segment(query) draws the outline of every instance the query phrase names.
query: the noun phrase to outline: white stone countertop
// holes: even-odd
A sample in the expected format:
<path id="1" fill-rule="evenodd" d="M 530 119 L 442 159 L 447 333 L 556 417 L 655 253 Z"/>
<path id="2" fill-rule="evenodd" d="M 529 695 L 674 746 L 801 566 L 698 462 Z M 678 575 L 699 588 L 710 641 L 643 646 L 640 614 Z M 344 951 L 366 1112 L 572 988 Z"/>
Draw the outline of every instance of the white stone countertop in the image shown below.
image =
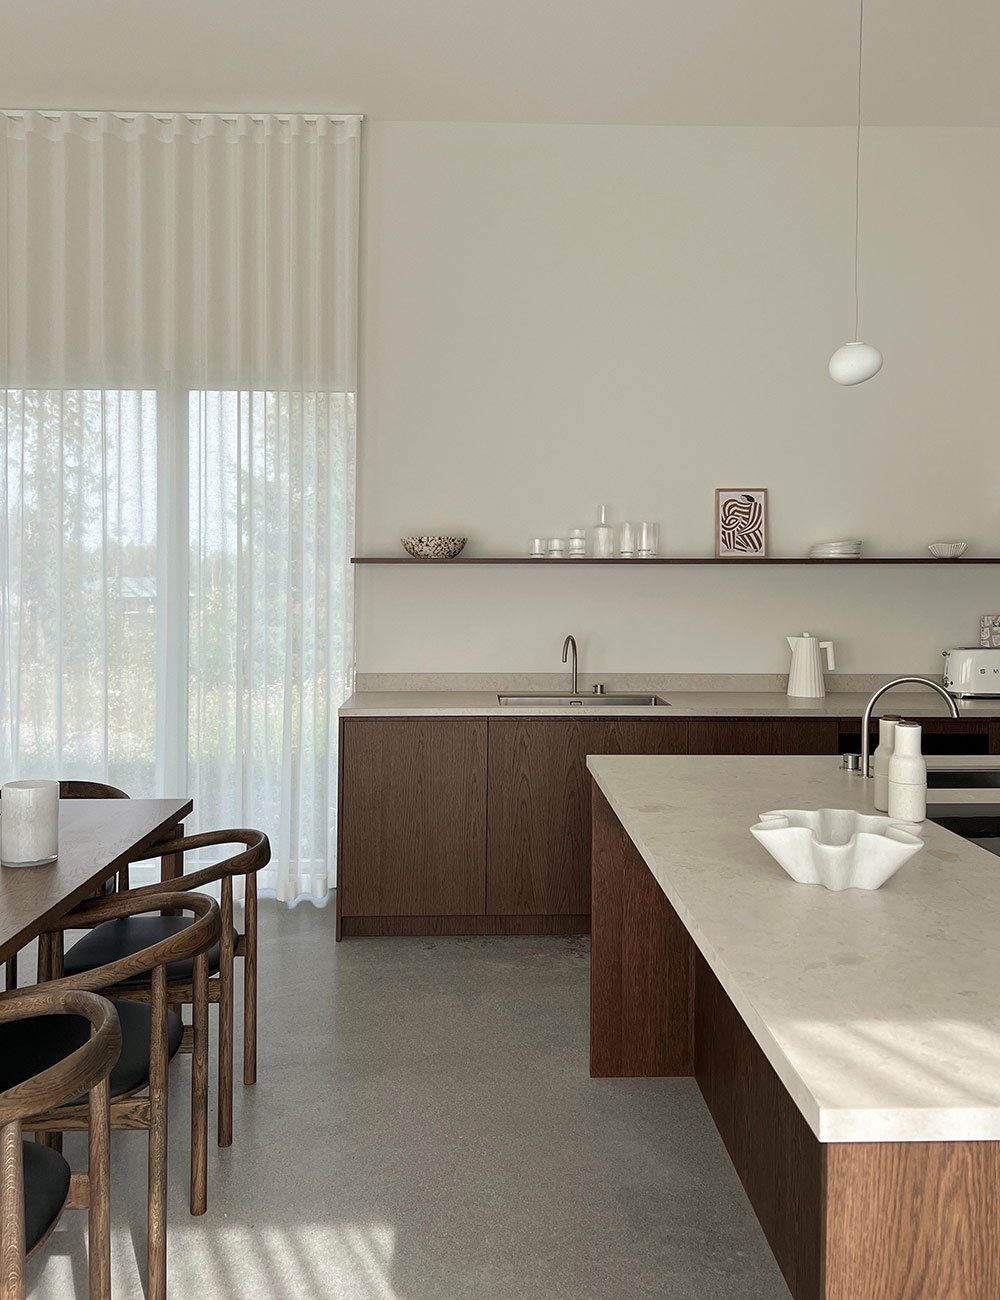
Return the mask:
<path id="1" fill-rule="evenodd" d="M 872 811 L 870 782 L 842 770 L 834 757 L 591 756 L 589 769 L 666 895 L 817 1137 L 824 1142 L 1000 1140 L 1000 858 L 929 822 L 921 828 L 926 847 L 878 891 L 849 890 L 839 894 L 792 882 L 748 832 L 760 813 L 774 809 L 836 807 Z M 928 761 L 934 766 L 995 766 L 979 758 Z M 933 791 L 935 805 L 962 792 Z"/>
<path id="2" fill-rule="evenodd" d="M 339 709 L 342 717 L 407 716 L 569 716 L 583 714 L 587 716 L 728 717 L 860 717 L 870 697 L 866 694 L 830 693 L 818 700 L 794 700 L 780 692 L 674 691 L 653 692 L 668 701 L 668 706 L 554 705 L 513 706 L 499 704 L 496 691 L 435 691 L 369 692 L 354 693 Z M 887 693 L 876 705 L 876 713 L 891 712 L 914 718 L 947 718 L 945 703 L 931 691 L 918 689 L 912 693 L 901 689 Z M 981 700 L 969 703 L 959 702 L 961 717 L 973 719 L 1000 718 L 1000 700 Z"/>

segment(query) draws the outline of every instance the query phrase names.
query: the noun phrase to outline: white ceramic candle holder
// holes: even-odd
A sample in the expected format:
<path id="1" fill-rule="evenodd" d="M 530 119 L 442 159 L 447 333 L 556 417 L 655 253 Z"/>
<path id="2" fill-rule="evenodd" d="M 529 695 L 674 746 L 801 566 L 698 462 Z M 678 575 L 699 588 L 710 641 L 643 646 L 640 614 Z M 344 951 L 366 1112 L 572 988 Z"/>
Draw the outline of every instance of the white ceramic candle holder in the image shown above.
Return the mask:
<path id="1" fill-rule="evenodd" d="M 761 814 L 761 819 L 750 832 L 797 883 L 821 884 L 833 892 L 853 888 L 876 890 L 924 846 L 914 825 L 892 821 L 889 817 L 866 815 L 843 809 L 779 810 Z"/>
<path id="2" fill-rule="evenodd" d="M 38 866 L 55 861 L 58 855 L 59 788 L 57 781 L 39 780 L 23 780 L 4 784 L 0 801 L 0 864 L 9 867 Z"/>

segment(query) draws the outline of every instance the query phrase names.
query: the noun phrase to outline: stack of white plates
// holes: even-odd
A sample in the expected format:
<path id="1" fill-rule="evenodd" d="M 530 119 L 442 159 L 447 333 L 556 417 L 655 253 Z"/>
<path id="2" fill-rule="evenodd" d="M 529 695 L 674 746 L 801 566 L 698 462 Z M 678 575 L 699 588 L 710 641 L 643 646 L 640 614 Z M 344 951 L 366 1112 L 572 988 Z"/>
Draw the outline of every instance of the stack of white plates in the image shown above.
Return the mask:
<path id="1" fill-rule="evenodd" d="M 860 557 L 862 546 L 861 540 L 843 540 L 839 541 L 823 542 L 814 544 L 810 551 L 810 558 L 839 558 L 844 559 Z"/>

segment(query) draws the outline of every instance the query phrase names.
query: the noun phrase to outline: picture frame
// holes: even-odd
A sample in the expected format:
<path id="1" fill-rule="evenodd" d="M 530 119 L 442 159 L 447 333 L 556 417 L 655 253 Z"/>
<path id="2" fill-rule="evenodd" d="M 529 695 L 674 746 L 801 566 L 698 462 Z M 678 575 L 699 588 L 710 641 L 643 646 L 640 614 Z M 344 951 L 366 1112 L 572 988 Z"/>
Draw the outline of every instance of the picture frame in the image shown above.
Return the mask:
<path id="1" fill-rule="evenodd" d="M 716 558 L 762 559 L 767 557 L 768 531 L 768 488 L 717 488 L 715 494 L 715 512 Z"/>

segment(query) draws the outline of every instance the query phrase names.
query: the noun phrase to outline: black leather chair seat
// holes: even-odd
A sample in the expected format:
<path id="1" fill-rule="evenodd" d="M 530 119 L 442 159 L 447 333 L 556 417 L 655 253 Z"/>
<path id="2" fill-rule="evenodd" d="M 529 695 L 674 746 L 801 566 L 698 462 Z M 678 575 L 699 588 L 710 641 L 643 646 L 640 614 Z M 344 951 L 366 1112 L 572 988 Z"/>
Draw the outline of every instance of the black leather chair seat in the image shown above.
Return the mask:
<path id="1" fill-rule="evenodd" d="M 89 1040 L 91 1027 L 84 1017 L 55 1013 L 0 1024 L 0 1093 L 54 1065 Z M 148 1084 L 149 1073 L 151 1009 L 147 1004 L 115 1001 L 123 1036 L 121 1054 L 110 1076 L 111 1096 L 125 1095 Z M 179 1016 L 168 1012 L 168 1050 L 171 1058 L 179 1050 L 183 1035 L 183 1025 Z M 80 1097 L 73 1104 L 85 1101 L 87 1097 Z"/>
<path id="2" fill-rule="evenodd" d="M 25 1239 L 26 1253 L 30 1253 L 45 1236 L 61 1214 L 69 1191 L 71 1171 L 69 1165 L 60 1153 L 30 1141 L 25 1140 L 22 1144 L 24 1179 Z"/>
<path id="3" fill-rule="evenodd" d="M 66 976 L 79 974 L 141 951 L 162 940 L 182 932 L 192 924 L 193 917 L 163 917 L 152 915 L 141 915 L 104 922 L 97 926 L 69 948 L 65 955 L 64 966 Z M 167 980 L 187 982 L 193 978 L 193 959 L 184 959 L 167 964 Z M 145 972 L 120 983 L 122 987 L 145 987 L 151 983 L 151 973 Z M 219 971 L 220 949 L 217 943 L 208 952 L 209 974 L 215 974 Z"/>

